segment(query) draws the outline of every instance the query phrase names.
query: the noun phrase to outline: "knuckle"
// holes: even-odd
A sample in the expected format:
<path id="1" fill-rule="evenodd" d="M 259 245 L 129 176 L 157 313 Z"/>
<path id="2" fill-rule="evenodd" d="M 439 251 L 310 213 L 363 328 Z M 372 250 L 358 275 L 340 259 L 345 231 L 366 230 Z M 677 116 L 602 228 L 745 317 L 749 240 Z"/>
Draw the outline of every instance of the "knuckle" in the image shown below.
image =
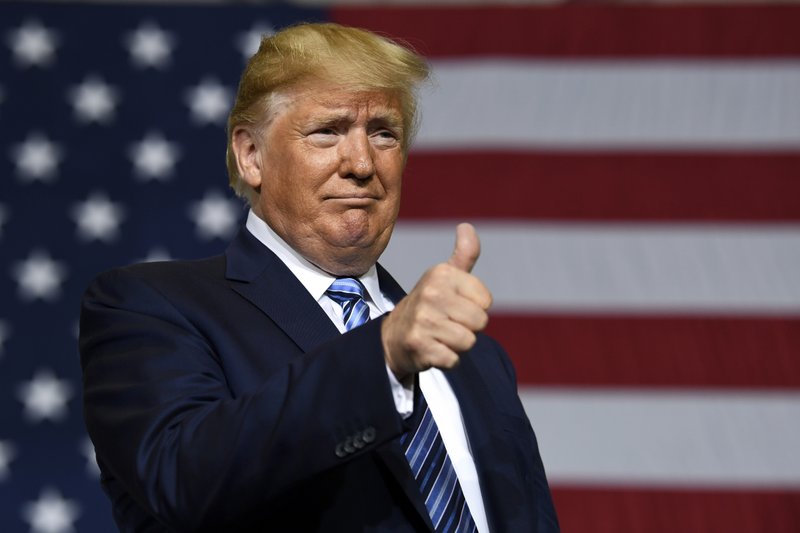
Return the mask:
<path id="1" fill-rule="evenodd" d="M 404 345 L 407 351 L 414 353 L 418 353 L 424 351 L 426 342 L 425 341 L 425 336 L 420 332 L 418 328 L 412 328 L 405 337 Z"/>
<path id="2" fill-rule="evenodd" d="M 424 330 L 428 330 L 436 326 L 434 317 L 432 315 L 427 309 L 422 308 L 418 308 L 414 314 L 412 325 L 412 329 L 415 334 L 421 336 Z"/>
<path id="3" fill-rule="evenodd" d="M 452 274 L 454 267 L 447 263 L 441 263 L 436 265 L 430 270 L 431 278 L 439 282 L 448 279 Z"/>
<path id="4" fill-rule="evenodd" d="M 438 300 L 440 296 L 440 291 L 438 287 L 434 284 L 426 284 L 420 289 L 421 296 L 425 301 L 429 301 L 434 302 Z"/>

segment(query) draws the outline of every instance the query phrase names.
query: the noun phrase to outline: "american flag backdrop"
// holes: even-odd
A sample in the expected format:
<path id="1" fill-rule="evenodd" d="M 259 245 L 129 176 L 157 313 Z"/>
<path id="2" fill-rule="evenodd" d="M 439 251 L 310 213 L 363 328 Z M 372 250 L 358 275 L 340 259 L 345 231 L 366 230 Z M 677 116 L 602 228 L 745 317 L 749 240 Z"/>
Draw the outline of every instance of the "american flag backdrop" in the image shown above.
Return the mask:
<path id="1" fill-rule="evenodd" d="M 109 504 L 102 493 L 81 416 L 77 324 L 81 293 L 96 272 L 136 261 L 220 254 L 246 212 L 226 187 L 224 124 L 239 74 L 260 35 L 296 21 L 329 20 L 368 28 L 403 39 L 432 60 L 435 80 L 422 93 L 422 127 L 407 167 L 401 221 L 382 261 L 408 290 L 425 268 L 448 257 L 458 221 L 473 221 L 485 245 L 476 270 L 496 297 L 489 331 L 501 340 L 517 366 L 521 395 L 538 436 L 564 532 L 800 532 L 800 5 L 571 5 L 540 7 L 340 7 L 137 5 L 0 3 L 0 532 L 113 532 Z"/>

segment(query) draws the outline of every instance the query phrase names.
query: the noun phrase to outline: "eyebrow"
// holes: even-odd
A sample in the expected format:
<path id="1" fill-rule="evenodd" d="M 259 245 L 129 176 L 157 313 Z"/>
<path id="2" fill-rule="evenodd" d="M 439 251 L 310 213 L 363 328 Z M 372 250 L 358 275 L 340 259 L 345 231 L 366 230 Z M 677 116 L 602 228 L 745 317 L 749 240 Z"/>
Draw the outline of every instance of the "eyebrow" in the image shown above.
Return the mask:
<path id="1" fill-rule="evenodd" d="M 344 121 L 354 123 L 356 115 L 349 110 L 343 109 L 339 110 L 333 109 L 332 110 L 310 116 L 304 123 L 309 126 L 314 126 L 331 124 L 335 124 Z M 403 129 L 403 120 L 400 114 L 387 109 L 378 110 L 368 121 L 368 125 L 381 124 L 385 124 L 387 127 Z"/>
<path id="2" fill-rule="evenodd" d="M 373 123 L 377 122 L 386 124 L 388 127 L 395 128 L 403 129 L 403 117 L 399 114 L 395 112 L 389 111 L 388 108 L 385 112 L 379 113 L 375 116 L 368 122 Z"/>

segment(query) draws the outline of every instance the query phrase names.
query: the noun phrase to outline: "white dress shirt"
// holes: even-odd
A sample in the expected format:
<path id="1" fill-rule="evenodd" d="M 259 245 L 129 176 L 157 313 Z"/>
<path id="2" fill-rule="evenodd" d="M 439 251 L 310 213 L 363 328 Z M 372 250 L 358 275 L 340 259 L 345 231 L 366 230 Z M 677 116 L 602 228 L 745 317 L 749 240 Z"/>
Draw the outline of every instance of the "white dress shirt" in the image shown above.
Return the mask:
<path id="1" fill-rule="evenodd" d="M 444 373 L 438 369 L 432 368 L 418 374 L 418 382 L 439 429 L 442 439 L 460 483 L 464 496 L 479 532 L 484 533 L 489 532 L 481 490 L 458 401 Z M 311 263 L 291 247 L 262 219 L 250 210 L 245 227 L 285 264 L 317 302 L 341 332 L 346 332 L 342 307 L 326 295 L 327 290 L 336 278 Z M 366 290 L 365 299 L 370 311 L 370 320 L 394 309 L 394 304 L 380 289 L 376 266 L 372 266 L 360 279 Z M 397 411 L 405 419 L 413 413 L 413 388 L 405 388 L 397 379 L 387 365 L 387 370 Z"/>

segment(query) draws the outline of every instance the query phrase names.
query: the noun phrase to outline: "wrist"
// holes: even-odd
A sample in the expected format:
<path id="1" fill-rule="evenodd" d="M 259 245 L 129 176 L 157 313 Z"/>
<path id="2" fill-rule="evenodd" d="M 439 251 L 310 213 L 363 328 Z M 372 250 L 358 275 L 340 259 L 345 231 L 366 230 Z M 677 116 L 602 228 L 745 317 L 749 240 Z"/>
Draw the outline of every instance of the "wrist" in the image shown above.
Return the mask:
<path id="1" fill-rule="evenodd" d="M 381 337 L 384 359 L 387 366 L 391 371 L 399 382 L 405 386 L 408 386 L 413 383 L 413 373 L 398 363 L 393 356 L 393 351 L 390 349 L 388 339 L 389 335 L 389 331 L 391 327 L 390 322 L 390 317 L 388 315 L 381 325 Z"/>

